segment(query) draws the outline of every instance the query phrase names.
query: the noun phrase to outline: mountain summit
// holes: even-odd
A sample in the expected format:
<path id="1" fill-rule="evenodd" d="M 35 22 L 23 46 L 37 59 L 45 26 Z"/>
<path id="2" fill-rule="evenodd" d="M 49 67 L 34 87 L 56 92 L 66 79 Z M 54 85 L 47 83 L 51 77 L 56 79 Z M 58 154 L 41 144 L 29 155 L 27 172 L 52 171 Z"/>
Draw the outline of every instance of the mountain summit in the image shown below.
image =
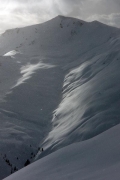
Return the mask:
<path id="1" fill-rule="evenodd" d="M 120 44 L 120 29 L 108 26 L 97 21 L 91 22 L 85 22 L 81 20 L 60 16 L 44 23 L 22 28 L 12 29 L 7 31 L 0 36 L 0 111 L 0 118 L 1 126 L 0 133 L 1 137 L 0 144 L 0 166 L 1 172 L 0 177 L 1 179 L 7 176 L 26 165 L 59 149 L 74 143 L 90 139 L 119 124 L 120 122 L 119 99 L 120 93 L 120 73 L 119 69 L 120 61 L 120 54 L 119 50 Z M 41 152 L 41 147 L 44 150 Z"/>

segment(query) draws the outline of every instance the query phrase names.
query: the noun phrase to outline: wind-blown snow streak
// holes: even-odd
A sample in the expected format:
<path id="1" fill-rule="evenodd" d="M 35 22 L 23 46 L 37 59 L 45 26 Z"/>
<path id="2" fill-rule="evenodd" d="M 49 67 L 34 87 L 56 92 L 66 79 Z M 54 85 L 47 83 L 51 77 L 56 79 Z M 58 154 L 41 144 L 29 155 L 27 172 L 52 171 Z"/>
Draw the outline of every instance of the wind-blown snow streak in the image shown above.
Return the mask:
<path id="1" fill-rule="evenodd" d="M 13 88 L 18 86 L 23 83 L 31 77 L 34 72 L 35 74 L 38 69 L 46 69 L 54 67 L 54 65 L 45 64 L 40 62 L 36 64 L 31 64 L 29 63 L 26 65 L 22 67 L 21 68 L 21 72 L 20 73 L 24 75 L 19 79 L 18 80 L 18 81 L 14 87 Z"/>
<path id="2" fill-rule="evenodd" d="M 17 54 L 20 53 L 15 50 L 8 52 L 2 56 L 8 56 L 15 57 L 13 56 Z"/>

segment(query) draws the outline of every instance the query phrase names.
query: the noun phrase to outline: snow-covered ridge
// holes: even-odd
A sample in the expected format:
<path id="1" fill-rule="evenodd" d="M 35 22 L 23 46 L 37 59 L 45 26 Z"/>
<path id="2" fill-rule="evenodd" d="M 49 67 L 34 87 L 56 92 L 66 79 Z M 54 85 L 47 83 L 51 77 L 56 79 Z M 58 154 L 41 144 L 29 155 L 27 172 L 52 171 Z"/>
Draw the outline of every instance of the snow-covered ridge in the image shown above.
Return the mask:
<path id="1" fill-rule="evenodd" d="M 18 170 L 23 167 L 27 159 L 32 162 L 36 159 L 44 156 L 58 149 L 73 143 L 91 138 L 118 124 L 120 115 L 119 110 L 119 95 L 120 90 L 119 81 L 120 74 L 119 70 L 120 60 L 120 55 L 119 51 L 120 43 L 120 31 L 118 28 L 110 27 L 96 21 L 89 23 L 76 19 L 59 16 L 47 22 L 39 25 L 38 25 L 6 31 L 0 38 L 0 80 L 1 84 L 0 95 L 0 119 L 1 127 L 0 134 L 2 138 L 0 139 L 1 159 L 0 168 L 3 168 L 0 179 L 6 176 L 13 172 L 16 166 Z M 39 150 L 40 146 L 45 150 L 42 154 Z M 11 162 L 6 164 L 6 158 Z"/>

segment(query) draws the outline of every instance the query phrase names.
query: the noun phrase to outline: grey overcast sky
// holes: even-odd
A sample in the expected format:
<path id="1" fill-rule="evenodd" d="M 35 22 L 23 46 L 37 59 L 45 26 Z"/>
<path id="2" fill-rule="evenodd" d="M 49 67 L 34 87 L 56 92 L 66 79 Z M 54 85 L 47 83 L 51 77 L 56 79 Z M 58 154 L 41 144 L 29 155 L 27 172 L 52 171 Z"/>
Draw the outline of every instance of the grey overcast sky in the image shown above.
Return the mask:
<path id="1" fill-rule="evenodd" d="M 8 29 L 30 25 L 44 22 L 58 15 L 62 15 L 66 16 L 75 17 L 86 21 L 90 21 L 97 20 L 102 22 L 113 26 L 120 27 L 120 0 L 0 0 L 0 33 Z"/>

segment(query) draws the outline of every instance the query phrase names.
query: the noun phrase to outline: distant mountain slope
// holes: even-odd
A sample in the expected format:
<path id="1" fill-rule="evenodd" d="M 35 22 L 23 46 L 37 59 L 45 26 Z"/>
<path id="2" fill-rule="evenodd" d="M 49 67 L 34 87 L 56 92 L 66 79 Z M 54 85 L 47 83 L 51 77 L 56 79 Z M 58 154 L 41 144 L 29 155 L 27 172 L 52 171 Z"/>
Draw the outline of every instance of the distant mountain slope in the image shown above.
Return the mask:
<path id="1" fill-rule="evenodd" d="M 120 96 L 120 73 L 119 69 L 120 63 L 120 29 L 105 25 L 96 21 L 89 23 L 76 19 L 59 16 L 45 23 L 23 28 L 9 30 L 0 36 L 0 81 L 1 85 L 0 92 L 0 121 L 1 125 L 0 134 L 0 151 L 1 157 L 0 164 L 4 161 L 7 166 L 0 174 L 1 179 L 20 168 L 24 167 L 27 158 L 31 162 L 44 156 L 58 149 L 73 143 L 89 139 L 120 123 L 120 114 L 119 110 Z M 39 147 L 43 147 L 44 151 L 42 154 Z"/>

